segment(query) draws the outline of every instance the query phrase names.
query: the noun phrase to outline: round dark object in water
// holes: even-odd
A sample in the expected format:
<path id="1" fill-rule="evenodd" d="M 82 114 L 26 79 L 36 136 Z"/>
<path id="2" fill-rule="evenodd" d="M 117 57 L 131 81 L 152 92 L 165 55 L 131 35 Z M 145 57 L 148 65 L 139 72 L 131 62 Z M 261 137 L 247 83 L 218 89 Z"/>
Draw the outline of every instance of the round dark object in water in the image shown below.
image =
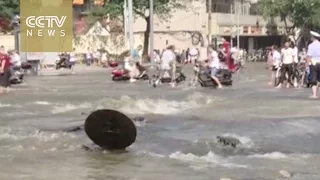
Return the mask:
<path id="1" fill-rule="evenodd" d="M 87 118 L 85 122 L 84 128 L 87 135 L 93 142 L 103 148 L 112 150 L 117 149 L 124 149 L 130 145 L 135 142 L 137 133 L 136 128 L 132 120 L 128 117 L 122 113 L 114 110 L 105 109 L 103 110 L 98 110 L 91 113 Z"/>

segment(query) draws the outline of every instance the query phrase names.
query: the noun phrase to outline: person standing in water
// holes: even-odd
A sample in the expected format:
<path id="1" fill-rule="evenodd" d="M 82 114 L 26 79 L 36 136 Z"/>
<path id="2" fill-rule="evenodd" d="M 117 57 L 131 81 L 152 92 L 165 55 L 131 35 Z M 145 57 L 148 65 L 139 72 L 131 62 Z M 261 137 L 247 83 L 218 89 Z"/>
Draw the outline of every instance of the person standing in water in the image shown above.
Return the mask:
<path id="1" fill-rule="evenodd" d="M 74 70 L 77 59 L 76 58 L 75 48 L 73 48 L 73 50 L 70 54 L 70 58 L 71 70 L 72 74 L 75 74 Z"/>
<path id="2" fill-rule="evenodd" d="M 287 88 L 289 88 L 291 83 L 292 84 L 293 84 L 292 81 L 293 67 L 294 59 L 295 55 L 294 54 L 294 50 L 290 47 L 290 43 L 288 42 L 286 42 L 283 49 L 281 50 L 282 60 L 281 72 L 280 83 L 277 87 L 277 88 L 281 88 L 284 81 L 285 80 L 287 79 Z"/>
<path id="3" fill-rule="evenodd" d="M 275 45 L 271 47 L 272 55 L 270 64 L 272 65 L 271 70 L 271 80 L 269 84 L 269 85 L 273 85 L 273 83 L 275 80 L 276 72 L 278 69 L 280 65 L 281 59 L 281 54 L 280 54 L 278 46 Z"/>
<path id="4" fill-rule="evenodd" d="M 306 64 L 309 64 L 307 63 L 311 62 L 311 77 L 312 91 L 312 95 L 309 97 L 312 98 L 318 98 L 318 94 L 317 96 L 318 90 L 318 84 L 320 81 L 320 43 L 318 39 L 320 36 L 320 34 L 319 34 L 315 32 L 311 32 L 311 39 L 312 43 L 310 45 L 309 43 L 306 60 Z"/>
<path id="5" fill-rule="evenodd" d="M 4 93 L 4 92 L 8 93 L 10 89 L 10 74 L 11 76 L 10 69 L 10 58 L 6 53 L 3 46 L 2 48 L 1 46 L 0 51 L 0 93 Z"/>
<path id="6" fill-rule="evenodd" d="M 86 56 L 85 54 L 86 58 L 86 65 L 89 66 L 92 64 L 92 60 L 93 56 L 92 58 L 92 53 L 89 47 L 87 49 Z"/>
<path id="7" fill-rule="evenodd" d="M 176 61 L 176 54 L 174 53 L 175 51 L 175 46 L 171 45 L 167 47 L 167 48 L 163 53 L 161 58 L 160 73 L 159 79 L 157 80 L 157 84 L 160 83 L 161 79 L 161 77 L 162 79 L 167 72 L 170 75 L 171 79 L 171 86 L 174 87 L 175 85 L 175 79 Z"/>

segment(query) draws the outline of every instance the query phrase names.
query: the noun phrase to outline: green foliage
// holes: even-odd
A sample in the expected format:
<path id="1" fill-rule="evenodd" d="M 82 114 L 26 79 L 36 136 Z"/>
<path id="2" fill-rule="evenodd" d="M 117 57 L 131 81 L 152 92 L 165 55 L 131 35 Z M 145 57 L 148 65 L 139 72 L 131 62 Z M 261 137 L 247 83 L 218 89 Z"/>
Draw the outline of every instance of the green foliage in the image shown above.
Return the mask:
<path id="1" fill-rule="evenodd" d="M 282 21 L 286 21 L 286 19 L 290 20 L 294 25 L 294 27 L 313 29 L 314 28 L 320 27 L 320 0 L 260 0 L 259 3 L 259 10 L 262 15 L 266 18 L 271 18 L 280 17 Z"/>
<path id="2" fill-rule="evenodd" d="M 11 19 L 11 18 L 14 14 L 15 13 L 19 12 L 19 8 L 20 0 L 0 0 L 0 16 L 7 19 Z"/>
<path id="3" fill-rule="evenodd" d="M 187 3 L 191 1 L 188 0 L 153 0 L 154 6 L 154 13 L 158 16 L 160 20 L 166 21 L 167 20 L 171 17 L 173 12 L 178 9 L 182 9 L 185 8 Z M 102 7 L 97 7 L 93 8 L 90 14 L 94 17 L 99 17 L 108 15 L 111 19 L 115 19 L 119 18 L 124 17 L 123 12 L 124 14 L 124 0 L 110 0 Z M 146 20 L 147 28 L 146 27 L 146 32 L 144 35 L 144 42 L 143 55 L 147 55 L 148 53 L 149 39 L 149 30 L 150 20 L 148 12 L 150 7 L 149 0 L 133 0 L 133 11 L 135 15 L 142 18 Z"/>

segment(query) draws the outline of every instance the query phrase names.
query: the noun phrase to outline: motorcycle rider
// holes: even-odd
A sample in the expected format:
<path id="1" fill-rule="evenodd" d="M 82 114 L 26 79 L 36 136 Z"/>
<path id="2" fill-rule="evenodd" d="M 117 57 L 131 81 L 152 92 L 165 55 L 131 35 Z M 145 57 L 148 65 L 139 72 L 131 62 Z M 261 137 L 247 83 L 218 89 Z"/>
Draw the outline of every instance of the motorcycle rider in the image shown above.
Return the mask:
<path id="1" fill-rule="evenodd" d="M 20 70 L 22 64 L 20 55 L 14 50 L 10 50 L 9 52 L 8 50 L 8 53 L 10 57 L 10 64 L 11 64 L 10 68 L 10 72 L 11 78 L 16 78 L 16 76 L 14 75 L 16 75 L 15 71 Z"/>
<path id="2" fill-rule="evenodd" d="M 218 54 L 214 46 L 213 45 L 209 45 L 208 50 L 209 50 L 209 54 L 208 61 L 209 59 L 208 65 L 210 69 L 211 73 L 211 78 L 218 84 L 218 88 L 221 89 L 222 89 L 222 86 L 219 80 L 216 76 L 216 75 L 220 69 L 220 60 L 218 56 Z"/>
<path id="3" fill-rule="evenodd" d="M 136 77 L 140 76 L 139 75 L 139 73 L 137 69 L 136 64 L 133 60 L 130 52 L 129 51 L 126 55 L 126 56 L 124 60 L 124 69 L 128 71 L 129 73 L 130 78 L 130 82 L 134 82 L 136 81 Z"/>
<path id="4" fill-rule="evenodd" d="M 9 51 L 8 53 L 10 57 L 10 62 L 13 68 L 14 67 L 21 67 L 22 63 L 20 55 L 14 50 Z"/>

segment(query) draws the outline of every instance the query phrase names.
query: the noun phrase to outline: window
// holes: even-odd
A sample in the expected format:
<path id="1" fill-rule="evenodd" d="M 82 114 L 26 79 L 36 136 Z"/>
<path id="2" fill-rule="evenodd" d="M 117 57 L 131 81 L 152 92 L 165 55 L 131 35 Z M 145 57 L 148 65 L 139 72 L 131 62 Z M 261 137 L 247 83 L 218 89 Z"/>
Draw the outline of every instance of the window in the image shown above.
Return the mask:
<path id="1" fill-rule="evenodd" d="M 243 4 L 235 3 L 234 0 L 212 0 L 212 12 L 223 13 L 237 13 L 239 9 L 240 13 L 240 14 L 247 15 L 251 14 L 251 3 L 247 1 L 242 3 Z M 208 12 L 208 4 L 209 0 L 206 0 L 206 12 Z"/>
<path id="2" fill-rule="evenodd" d="M 222 0 L 218 1 L 214 0 L 210 0 L 212 1 L 212 12 L 223 13 L 231 13 L 231 5 L 233 1 L 234 0 Z M 206 0 L 206 12 L 208 12 L 208 4 L 209 0 Z"/>
<path id="3" fill-rule="evenodd" d="M 258 7 L 258 3 L 252 3 L 250 6 L 249 12 L 250 10 L 250 15 L 259 15 Z"/>
<path id="4" fill-rule="evenodd" d="M 76 5 L 83 5 L 84 4 L 84 0 L 73 0 L 73 4 Z"/>

